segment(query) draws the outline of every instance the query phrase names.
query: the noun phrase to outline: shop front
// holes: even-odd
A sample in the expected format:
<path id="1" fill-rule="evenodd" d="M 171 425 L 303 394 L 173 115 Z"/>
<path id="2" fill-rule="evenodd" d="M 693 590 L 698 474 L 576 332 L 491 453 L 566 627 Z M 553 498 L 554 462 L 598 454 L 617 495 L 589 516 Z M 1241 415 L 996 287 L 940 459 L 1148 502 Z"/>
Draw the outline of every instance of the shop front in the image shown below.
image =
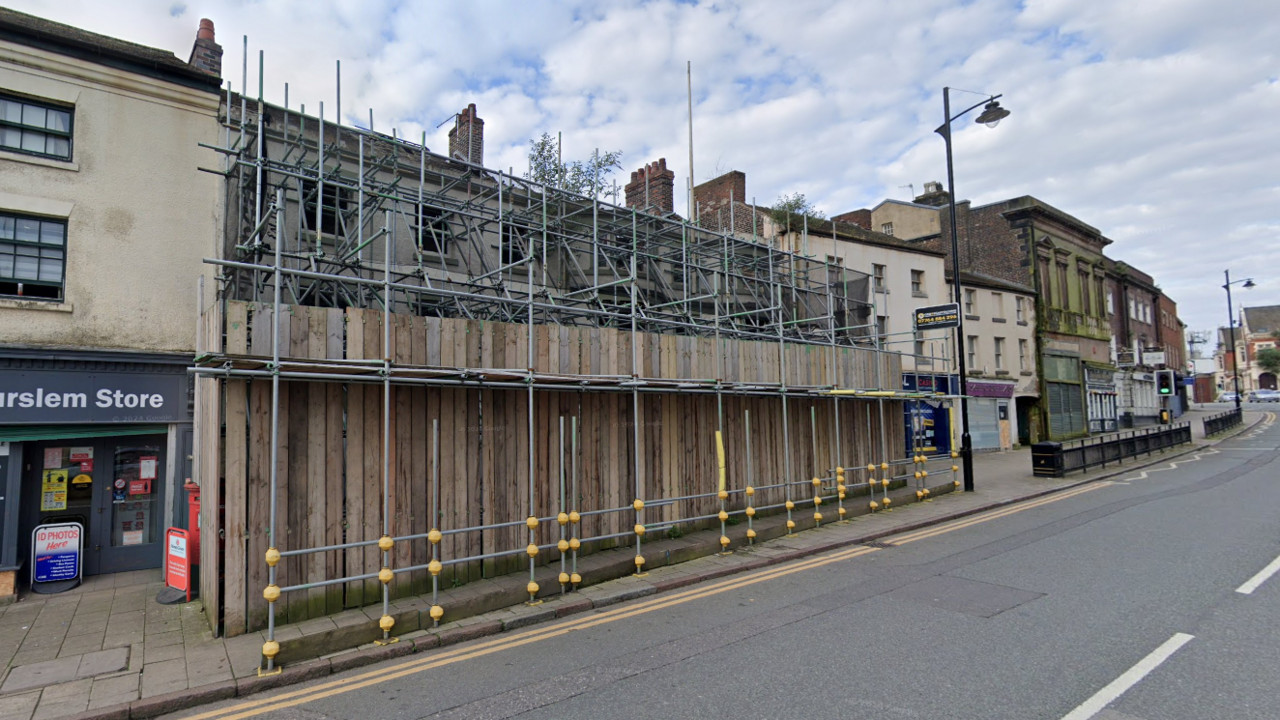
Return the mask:
<path id="1" fill-rule="evenodd" d="M 1086 383 L 1089 433 L 1113 432 L 1119 428 L 1119 418 L 1114 368 L 1088 363 L 1084 365 Z"/>
<path id="2" fill-rule="evenodd" d="M 909 455 L 922 454 L 933 455 L 950 453 L 952 445 L 951 400 L 911 400 L 903 403 L 906 432 L 906 445 L 904 449 Z M 958 385 L 958 377 L 944 374 L 903 373 L 903 389 L 909 391 L 931 392 L 946 395 L 952 394 L 951 387 Z"/>
<path id="3" fill-rule="evenodd" d="M 180 356 L 102 353 L 71 353 L 39 359 L 14 350 L 0 350 L 0 481 L 6 487 L 0 513 L 0 596 L 33 581 L 35 534 L 45 526 L 80 528 L 78 565 L 83 576 L 160 567 L 165 526 L 184 522 L 181 494 L 175 491 L 190 473 L 191 415 L 186 369 L 190 358 Z M 61 589 L 75 585 L 36 582 L 34 590 Z"/>
<path id="4" fill-rule="evenodd" d="M 974 450 L 1008 450 L 1012 448 L 1014 436 L 1014 428 L 1010 408 L 1016 384 L 1011 381 L 983 380 L 970 379 L 967 384 L 969 398 L 967 404 L 970 416 L 970 431 L 971 443 Z"/>

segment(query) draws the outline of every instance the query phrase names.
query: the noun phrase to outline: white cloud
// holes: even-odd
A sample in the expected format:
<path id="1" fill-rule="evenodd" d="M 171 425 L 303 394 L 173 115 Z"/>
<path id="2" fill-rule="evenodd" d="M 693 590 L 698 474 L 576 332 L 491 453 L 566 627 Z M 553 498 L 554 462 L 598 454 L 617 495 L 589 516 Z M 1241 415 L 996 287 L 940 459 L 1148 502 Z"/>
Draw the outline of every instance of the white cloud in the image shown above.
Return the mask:
<path id="1" fill-rule="evenodd" d="M 1280 22 L 1270 0 L 1132 0 L 1120 3 L 1091 0 L 897 0 L 691 3 L 661 0 L 610 3 L 500 2 L 445 3 L 383 0 L 164 1 L 10 0 L 13 8 L 172 51 L 185 60 L 200 17 L 213 18 L 225 50 L 225 77 L 241 88 L 241 35 L 249 35 L 250 85 L 256 91 L 257 51 L 264 50 L 266 94 L 278 103 L 288 81 L 291 103 L 333 114 L 335 61 L 342 60 L 344 119 L 365 124 L 371 107 L 378 125 L 444 148 L 449 117 L 472 101 L 486 121 L 486 163 L 521 170 L 529 138 L 563 130 L 567 157 L 584 158 L 595 148 L 622 149 L 626 171 L 663 155 L 677 174 L 677 194 L 682 196 L 687 169 L 686 60 L 693 62 L 697 180 L 731 168 L 748 173 L 748 194 L 767 204 L 784 192 L 803 191 L 829 214 L 906 196 L 900 186 L 944 179 L 942 142 L 932 131 L 942 120 L 941 86 L 1002 93 L 1013 115 L 994 132 L 968 123 L 954 135 L 958 194 L 979 204 L 1028 193 L 1077 216 L 1115 240 L 1108 253 L 1150 273 L 1179 303 L 1181 316 L 1194 328 L 1211 328 L 1225 313 L 1220 271 L 1253 272 L 1259 287 L 1241 299 L 1249 305 L 1280 303 L 1280 275 L 1272 273 L 1280 228 L 1280 136 L 1272 128 L 1280 110 L 1276 43 Z M 957 92 L 956 103 L 981 99 Z"/>

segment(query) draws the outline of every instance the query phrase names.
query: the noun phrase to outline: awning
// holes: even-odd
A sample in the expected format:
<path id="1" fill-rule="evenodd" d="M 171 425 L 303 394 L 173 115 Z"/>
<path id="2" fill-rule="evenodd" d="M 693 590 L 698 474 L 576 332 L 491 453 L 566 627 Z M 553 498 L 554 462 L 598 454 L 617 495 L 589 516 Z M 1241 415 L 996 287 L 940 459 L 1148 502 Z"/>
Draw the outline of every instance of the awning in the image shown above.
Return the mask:
<path id="1" fill-rule="evenodd" d="M 135 435 L 165 434 L 168 430 L 168 425 L 162 424 L 99 424 L 95 425 L 12 425 L 0 426 L 0 442 L 16 442 Z"/>

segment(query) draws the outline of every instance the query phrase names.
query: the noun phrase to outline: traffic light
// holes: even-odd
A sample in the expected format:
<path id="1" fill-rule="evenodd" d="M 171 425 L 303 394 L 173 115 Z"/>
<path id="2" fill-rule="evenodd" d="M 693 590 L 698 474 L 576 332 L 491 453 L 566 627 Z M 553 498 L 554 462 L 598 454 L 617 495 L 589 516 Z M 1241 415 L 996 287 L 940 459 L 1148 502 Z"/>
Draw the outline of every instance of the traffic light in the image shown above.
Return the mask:
<path id="1" fill-rule="evenodd" d="M 1175 379 L 1173 370 L 1159 370 L 1156 374 L 1156 380 L 1157 392 L 1159 396 L 1169 396 L 1174 394 L 1174 383 Z"/>

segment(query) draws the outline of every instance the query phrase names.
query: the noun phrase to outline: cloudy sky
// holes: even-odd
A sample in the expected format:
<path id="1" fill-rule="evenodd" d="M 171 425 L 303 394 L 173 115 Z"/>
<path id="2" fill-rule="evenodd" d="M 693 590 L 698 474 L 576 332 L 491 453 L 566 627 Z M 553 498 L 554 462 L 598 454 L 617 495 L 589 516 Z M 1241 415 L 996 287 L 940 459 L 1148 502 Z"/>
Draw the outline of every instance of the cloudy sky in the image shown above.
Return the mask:
<path id="1" fill-rule="evenodd" d="M 931 131 L 942 121 L 942 86 L 1002 94 L 1012 116 L 994 130 L 972 124 L 956 135 L 957 191 L 977 204 L 1029 193 L 1097 227 L 1115 242 L 1107 252 L 1154 275 L 1192 329 L 1210 329 L 1226 318 L 1222 271 L 1255 278 L 1258 288 L 1234 296 L 1247 305 L 1280 304 L 1280 9 L 1273 0 L 790 0 L 786 2 L 430 2 L 415 0 L 278 0 L 247 2 L 211 0 L 6 0 L 16 9 L 172 51 L 185 60 L 200 17 L 212 18 L 225 50 L 224 76 L 240 90 L 243 36 L 247 34 L 252 78 L 262 49 L 268 98 L 280 102 L 288 81 L 291 104 L 333 113 L 335 61 L 342 61 L 344 122 L 365 125 L 372 107 L 376 129 L 419 138 L 425 129 L 432 149 L 446 148 L 444 121 L 472 101 L 486 122 L 486 165 L 523 169 L 530 137 L 563 131 L 565 158 L 586 158 L 595 148 L 621 150 L 627 171 L 662 156 L 676 172 L 678 195 L 688 172 L 686 61 L 693 61 L 695 181 L 735 168 L 748 174 L 748 194 L 769 205 L 782 193 L 802 192 L 828 215 L 908 196 L 929 180 L 945 180 L 943 144 Z"/>

